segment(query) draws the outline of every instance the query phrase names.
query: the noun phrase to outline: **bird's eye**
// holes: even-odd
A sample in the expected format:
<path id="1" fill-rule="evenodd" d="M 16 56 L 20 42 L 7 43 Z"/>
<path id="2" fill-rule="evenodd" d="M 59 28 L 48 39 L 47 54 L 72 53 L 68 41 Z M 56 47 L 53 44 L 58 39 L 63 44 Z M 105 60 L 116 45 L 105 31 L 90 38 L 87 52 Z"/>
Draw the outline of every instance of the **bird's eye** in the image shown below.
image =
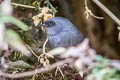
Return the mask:
<path id="1" fill-rule="evenodd" d="M 53 21 L 46 21 L 45 24 L 46 25 L 49 27 L 56 25 L 55 24 L 55 22 Z"/>

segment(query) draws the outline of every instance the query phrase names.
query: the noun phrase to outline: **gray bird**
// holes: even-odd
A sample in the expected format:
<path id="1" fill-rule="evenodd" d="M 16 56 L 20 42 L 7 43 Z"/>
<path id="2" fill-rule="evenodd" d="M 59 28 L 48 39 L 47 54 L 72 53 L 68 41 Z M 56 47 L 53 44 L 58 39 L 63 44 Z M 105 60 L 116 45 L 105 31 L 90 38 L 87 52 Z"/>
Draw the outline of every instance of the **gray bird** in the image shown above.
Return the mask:
<path id="1" fill-rule="evenodd" d="M 68 47 L 75 46 L 81 42 L 84 38 L 82 34 L 80 32 L 68 19 L 61 17 L 54 17 L 52 18 L 51 18 L 44 22 L 45 27 L 47 32 L 48 40 L 48 46 L 49 44 L 50 48 L 63 47 L 67 48 Z"/>

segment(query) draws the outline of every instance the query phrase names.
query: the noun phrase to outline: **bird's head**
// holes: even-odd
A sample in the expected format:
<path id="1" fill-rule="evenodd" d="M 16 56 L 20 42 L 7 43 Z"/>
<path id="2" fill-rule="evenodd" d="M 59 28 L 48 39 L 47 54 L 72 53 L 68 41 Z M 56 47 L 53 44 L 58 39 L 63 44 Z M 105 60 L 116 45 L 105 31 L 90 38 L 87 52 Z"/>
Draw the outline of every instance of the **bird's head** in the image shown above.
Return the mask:
<path id="1" fill-rule="evenodd" d="M 48 36 L 53 36 L 63 31 L 64 30 L 72 30 L 73 27 L 74 29 L 73 25 L 68 19 L 60 17 L 54 17 L 52 18 L 51 18 L 44 22 L 44 26 L 46 30 Z"/>
<path id="2" fill-rule="evenodd" d="M 62 31 L 62 27 L 63 29 L 62 24 L 62 23 L 55 19 L 55 18 L 52 18 L 48 19 L 48 20 L 44 22 L 44 26 L 46 30 L 48 36 L 53 36 L 57 34 Z"/>

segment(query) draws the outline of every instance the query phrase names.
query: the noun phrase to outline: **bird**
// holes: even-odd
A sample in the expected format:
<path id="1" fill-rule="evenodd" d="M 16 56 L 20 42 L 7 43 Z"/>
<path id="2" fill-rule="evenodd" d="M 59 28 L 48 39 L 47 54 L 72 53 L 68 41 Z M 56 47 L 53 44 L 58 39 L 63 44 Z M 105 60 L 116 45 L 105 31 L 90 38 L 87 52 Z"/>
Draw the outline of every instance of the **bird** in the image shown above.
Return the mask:
<path id="1" fill-rule="evenodd" d="M 67 18 L 61 17 L 54 17 L 49 19 L 43 23 L 45 27 L 48 39 L 48 44 L 51 49 L 57 48 L 58 47 L 62 47 L 66 48 L 78 45 L 82 40 L 83 42 L 84 37 L 82 33 L 75 27 L 75 25 L 70 22 Z"/>

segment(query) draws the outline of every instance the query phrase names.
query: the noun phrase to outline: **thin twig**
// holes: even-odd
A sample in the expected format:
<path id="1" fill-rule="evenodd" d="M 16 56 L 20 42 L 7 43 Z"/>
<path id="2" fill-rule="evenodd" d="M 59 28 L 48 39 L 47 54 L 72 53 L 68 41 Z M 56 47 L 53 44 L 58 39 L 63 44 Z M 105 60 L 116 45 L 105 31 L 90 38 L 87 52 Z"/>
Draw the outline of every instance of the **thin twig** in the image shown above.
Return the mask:
<path id="1" fill-rule="evenodd" d="M 87 0 L 85 0 L 85 10 L 86 18 L 88 19 L 89 16 L 91 16 L 98 19 L 105 19 L 103 17 L 99 17 L 93 14 L 91 10 L 89 9 L 87 4 Z"/>
<path id="2" fill-rule="evenodd" d="M 98 0 L 91 0 L 98 6 L 108 15 L 120 26 L 120 20 L 108 9 Z"/>
<path id="3" fill-rule="evenodd" d="M 48 38 L 47 38 L 44 43 L 43 46 L 43 53 L 46 53 L 45 48 L 48 41 Z"/>
<path id="4" fill-rule="evenodd" d="M 48 41 L 48 36 L 43 45 L 43 54 L 42 54 L 38 57 L 41 58 L 39 57 L 45 55 L 49 57 L 53 58 L 55 57 L 49 54 L 45 52 L 47 51 L 44 49 L 46 49 L 46 45 Z"/>
<path id="5" fill-rule="evenodd" d="M 56 72 L 55 75 L 56 76 L 59 69 L 61 76 L 62 74 L 63 79 L 64 77 L 64 75 L 61 69 L 60 70 L 60 66 L 57 66 Z"/>
<path id="6" fill-rule="evenodd" d="M 35 7 L 34 6 L 30 6 L 21 4 L 15 3 L 10 3 L 15 6 L 19 6 L 27 8 L 31 8 L 34 9 Z"/>
<path id="7" fill-rule="evenodd" d="M 26 46 L 36 58 L 39 58 L 39 55 L 38 57 L 29 45 L 26 45 Z"/>
<path id="8" fill-rule="evenodd" d="M 74 59 L 65 59 L 65 60 L 57 62 L 48 67 L 43 67 L 38 69 L 32 70 L 34 71 L 30 71 L 19 73 L 13 74 L 7 73 L 0 71 L 0 76 L 2 76 L 10 78 L 17 78 L 30 76 L 34 75 L 34 74 L 46 72 L 50 71 L 56 68 L 58 63 L 59 65 L 60 66 L 66 63 L 70 63 L 74 61 Z M 37 70 L 37 71 L 36 72 L 36 70 Z"/>

